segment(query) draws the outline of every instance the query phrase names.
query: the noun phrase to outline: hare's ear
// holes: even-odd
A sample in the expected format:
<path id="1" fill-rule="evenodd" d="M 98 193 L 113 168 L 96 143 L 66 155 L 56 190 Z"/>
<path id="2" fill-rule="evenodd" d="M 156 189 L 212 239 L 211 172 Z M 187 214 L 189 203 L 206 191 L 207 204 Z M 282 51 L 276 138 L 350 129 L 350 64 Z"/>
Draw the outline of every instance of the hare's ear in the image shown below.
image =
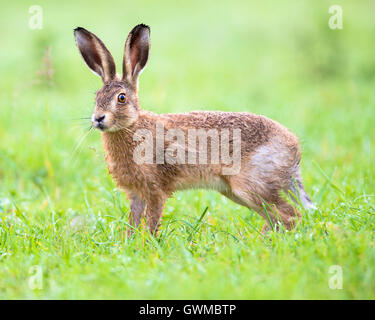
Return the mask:
<path id="1" fill-rule="evenodd" d="M 114 60 L 112 56 L 101 40 L 95 35 L 84 28 L 79 27 L 74 30 L 74 33 L 77 45 L 82 56 L 87 65 L 93 72 L 101 77 L 104 83 L 108 82 L 114 79 L 116 73 Z"/>
<path id="2" fill-rule="evenodd" d="M 138 77 L 144 68 L 147 62 L 149 54 L 150 42 L 150 28 L 144 24 L 140 24 L 133 28 L 133 30 L 129 34 L 125 44 L 123 63 L 123 80 L 126 80 L 132 84 L 133 84 L 137 91 L 138 81 Z"/>

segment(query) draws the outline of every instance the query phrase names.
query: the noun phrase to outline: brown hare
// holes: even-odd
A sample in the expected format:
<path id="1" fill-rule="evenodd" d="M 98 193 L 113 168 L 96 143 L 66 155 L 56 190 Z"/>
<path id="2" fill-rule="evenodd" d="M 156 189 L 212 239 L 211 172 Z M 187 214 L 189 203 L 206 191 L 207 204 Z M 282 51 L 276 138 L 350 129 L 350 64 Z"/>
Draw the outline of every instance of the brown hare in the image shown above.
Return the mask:
<path id="1" fill-rule="evenodd" d="M 151 232 L 156 234 L 166 200 L 177 190 L 192 188 L 204 188 L 216 190 L 233 201 L 256 211 L 266 220 L 265 229 L 283 224 L 289 231 L 301 214 L 285 200 L 282 194 L 288 194 L 295 202 L 299 202 L 305 207 L 314 207 L 302 186 L 300 171 L 300 150 L 297 138 L 287 129 L 278 123 L 263 116 L 248 113 L 201 111 L 178 114 L 156 114 L 140 109 L 138 97 L 138 78 L 147 63 L 150 49 L 150 28 L 141 23 L 131 31 L 125 43 L 122 76 L 116 73 L 114 59 L 103 43 L 97 36 L 83 28 L 76 28 L 74 32 L 77 46 L 85 62 L 92 71 L 101 77 L 104 85 L 96 94 L 96 104 L 92 119 L 93 126 L 101 130 L 109 171 L 120 189 L 124 190 L 132 204 L 128 223 L 137 228 L 143 215 Z"/>

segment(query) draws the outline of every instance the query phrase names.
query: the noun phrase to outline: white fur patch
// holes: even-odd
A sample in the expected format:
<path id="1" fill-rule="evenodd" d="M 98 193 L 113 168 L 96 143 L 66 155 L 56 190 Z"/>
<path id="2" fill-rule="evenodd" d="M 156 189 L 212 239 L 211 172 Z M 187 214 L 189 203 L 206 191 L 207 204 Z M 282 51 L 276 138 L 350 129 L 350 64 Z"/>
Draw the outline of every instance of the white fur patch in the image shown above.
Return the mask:
<path id="1" fill-rule="evenodd" d="M 297 167 L 293 166 L 293 162 L 297 162 L 293 158 L 294 156 L 286 146 L 280 142 L 279 138 L 273 138 L 268 144 L 260 146 L 253 155 L 250 161 L 251 167 L 252 165 L 251 173 L 261 179 L 264 178 L 272 179 L 273 175 L 276 179 L 280 170 L 289 170 L 292 177 L 295 170 L 296 172 L 296 168 Z"/>

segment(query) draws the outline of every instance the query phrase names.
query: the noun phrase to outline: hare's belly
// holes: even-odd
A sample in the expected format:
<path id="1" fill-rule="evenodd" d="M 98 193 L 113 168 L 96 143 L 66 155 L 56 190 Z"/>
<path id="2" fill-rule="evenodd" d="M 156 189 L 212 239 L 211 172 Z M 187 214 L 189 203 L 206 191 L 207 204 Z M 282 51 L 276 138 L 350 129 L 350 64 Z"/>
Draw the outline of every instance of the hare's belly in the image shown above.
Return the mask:
<path id="1" fill-rule="evenodd" d="M 220 176 L 206 177 L 194 177 L 190 176 L 183 179 L 179 179 L 176 184 L 176 189 L 178 190 L 195 189 L 207 189 L 214 190 L 220 192 L 225 192 L 229 190 L 230 190 L 229 186 L 225 180 L 221 177 Z"/>

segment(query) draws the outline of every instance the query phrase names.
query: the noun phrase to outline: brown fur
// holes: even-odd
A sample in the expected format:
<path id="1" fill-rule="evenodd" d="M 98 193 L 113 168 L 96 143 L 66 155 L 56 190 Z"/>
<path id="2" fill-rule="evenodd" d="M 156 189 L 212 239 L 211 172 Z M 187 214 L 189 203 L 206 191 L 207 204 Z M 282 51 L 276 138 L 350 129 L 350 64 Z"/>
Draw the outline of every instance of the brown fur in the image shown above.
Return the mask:
<path id="1" fill-rule="evenodd" d="M 281 192 L 295 191 L 293 181 L 297 181 L 298 191 L 304 194 L 306 203 L 310 201 L 304 192 L 299 173 L 300 151 L 297 138 L 283 126 L 265 117 L 248 113 L 201 111 L 179 114 L 156 114 L 141 110 L 138 99 L 138 76 L 146 64 L 149 50 L 149 27 L 142 25 L 135 27 L 129 35 L 125 45 L 123 76 L 111 76 L 113 66 L 108 66 L 108 61 L 113 61 L 112 57 L 103 57 L 107 64 L 102 69 L 109 74 L 102 75 L 104 85 L 96 94 L 96 106 L 93 118 L 94 125 L 98 125 L 96 119 L 104 116 L 102 139 L 104 145 L 109 171 L 119 187 L 126 192 L 131 202 L 131 213 L 129 217 L 129 223 L 136 227 L 139 225 L 141 217 L 145 216 L 151 232 L 156 232 L 162 215 L 165 201 L 177 190 L 199 187 L 214 189 L 235 202 L 258 212 L 272 226 L 281 221 L 288 230 L 295 224 L 295 218 L 300 216 L 299 212 L 281 197 Z M 223 175 L 222 170 L 224 164 L 156 164 L 136 164 L 133 159 L 133 153 L 139 142 L 132 140 L 137 129 L 149 129 L 155 139 L 156 122 L 164 124 L 165 130 L 178 128 L 187 135 L 188 129 L 241 129 L 241 171 L 234 175 Z M 93 57 L 109 52 L 104 46 L 98 54 L 94 49 L 105 45 L 94 35 L 88 37 L 94 43 L 84 46 L 82 56 Z M 120 93 L 126 94 L 126 104 L 119 104 L 116 99 Z M 233 153 L 233 140 L 230 149 Z M 186 144 L 184 150 L 190 150 Z M 83 29 L 85 35 L 89 32 Z M 79 49 L 82 49 L 77 40 Z M 169 147 L 167 142 L 165 148 Z"/>

